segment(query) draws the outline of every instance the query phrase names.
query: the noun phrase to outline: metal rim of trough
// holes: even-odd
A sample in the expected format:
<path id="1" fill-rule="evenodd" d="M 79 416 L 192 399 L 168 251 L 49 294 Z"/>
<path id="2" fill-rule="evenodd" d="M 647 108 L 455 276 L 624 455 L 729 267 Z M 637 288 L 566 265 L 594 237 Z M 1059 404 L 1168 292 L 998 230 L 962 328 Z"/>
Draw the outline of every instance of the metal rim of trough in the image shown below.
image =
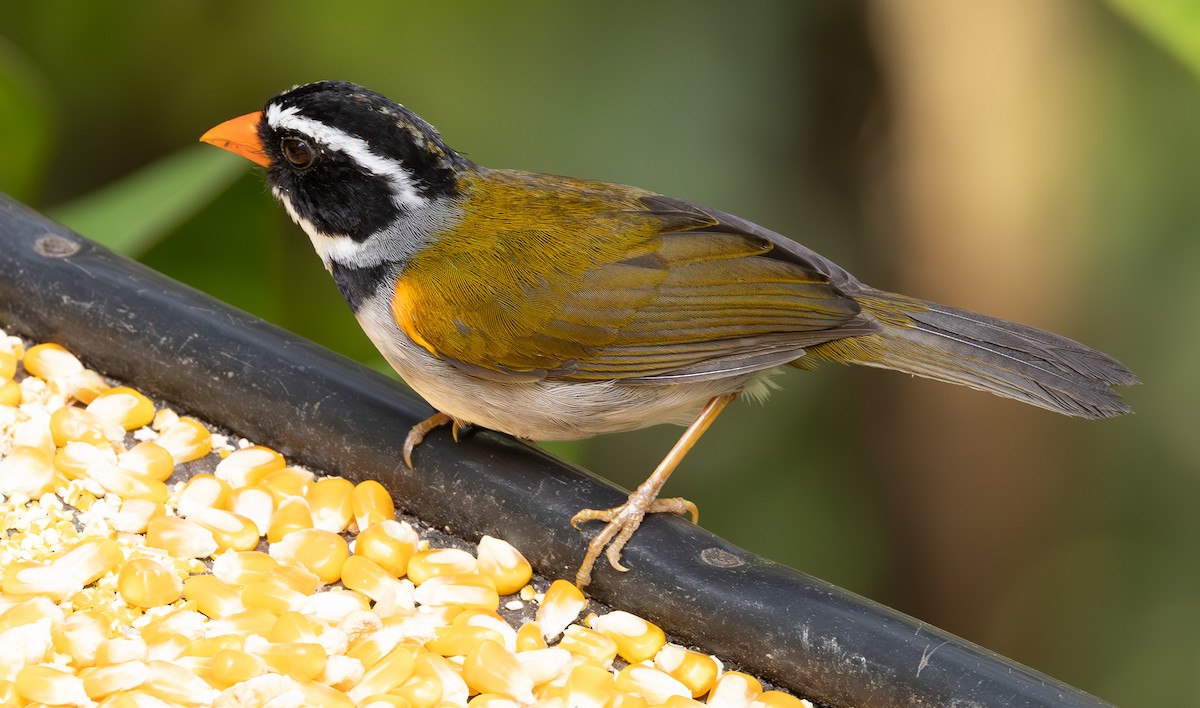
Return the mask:
<path id="1" fill-rule="evenodd" d="M 408 428 L 432 410 L 388 378 L 111 252 L 0 193 L 0 326 L 34 339 L 62 343 L 99 372 L 133 383 L 183 409 L 312 466 L 353 479 L 374 478 L 387 485 L 403 510 L 471 539 L 491 533 L 520 547 L 538 572 L 551 577 L 572 577 L 587 539 L 565 522 L 578 508 L 610 508 L 626 497 L 617 487 L 530 446 L 491 431 L 480 431 L 456 446 L 444 428 L 432 434 L 416 453 L 416 472 L 403 467 L 401 448 Z M 649 518 L 624 551 L 628 574 L 599 567 L 589 592 L 601 601 L 650 619 L 682 640 L 694 643 L 826 706 L 1103 706 L 1107 703 L 974 644 L 816 578 L 745 552 L 685 520 L 660 516 Z"/>

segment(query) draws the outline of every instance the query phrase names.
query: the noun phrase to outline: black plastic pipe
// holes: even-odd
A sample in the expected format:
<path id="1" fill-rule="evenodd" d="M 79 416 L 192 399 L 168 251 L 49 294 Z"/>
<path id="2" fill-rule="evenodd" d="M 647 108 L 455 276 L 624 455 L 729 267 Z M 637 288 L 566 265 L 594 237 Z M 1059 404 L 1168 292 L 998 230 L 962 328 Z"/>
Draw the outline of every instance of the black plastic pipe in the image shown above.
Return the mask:
<path id="1" fill-rule="evenodd" d="M 432 434 L 415 454 L 416 471 L 405 468 L 400 452 L 408 428 L 432 410 L 396 383 L 353 362 L 108 251 L 0 194 L 0 326 L 38 341 L 61 342 L 92 367 L 305 464 L 354 479 L 375 478 L 388 486 L 402 509 L 470 540 L 491 533 L 520 547 L 540 574 L 572 578 L 587 540 L 566 522 L 580 508 L 606 508 L 624 501 L 624 492 L 531 446 L 486 430 L 454 444 L 444 428 Z M 1105 706 L 1104 702 L 978 646 L 820 580 L 746 552 L 679 518 L 649 517 L 623 553 L 630 572 L 621 575 L 599 562 L 590 592 L 601 601 L 652 620 L 685 642 L 692 642 L 823 705 L 868 708 L 879 706 Z"/>

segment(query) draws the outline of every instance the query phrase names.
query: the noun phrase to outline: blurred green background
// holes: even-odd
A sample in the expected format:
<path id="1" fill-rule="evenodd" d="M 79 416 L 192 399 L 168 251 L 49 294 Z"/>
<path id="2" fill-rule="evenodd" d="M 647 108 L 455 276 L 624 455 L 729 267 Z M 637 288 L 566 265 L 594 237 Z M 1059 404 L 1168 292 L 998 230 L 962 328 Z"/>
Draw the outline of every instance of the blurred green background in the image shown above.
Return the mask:
<path id="1" fill-rule="evenodd" d="M 1118 356 L 1146 382 L 1126 393 L 1137 415 L 1099 423 L 1071 420 L 980 394 L 870 369 L 789 372 L 768 405 L 737 404 L 724 415 L 667 487 L 699 503 L 703 525 L 735 543 L 903 610 L 1124 706 L 1200 705 L 1200 435 L 1197 311 L 1200 301 L 1200 2 L 1168 0 L 868 0 L 717 3 L 679 2 L 243 3 L 73 2 L 0 4 L 0 188 L 163 272 L 368 364 L 387 369 L 357 327 L 299 230 L 289 223 L 248 163 L 195 142 L 201 132 L 297 83 L 336 77 L 362 83 L 401 101 L 438 126 L 449 143 L 481 163 L 631 183 L 738 213 L 816 248 L 873 284 L 1055 329 Z M 662 427 L 553 449 L 628 487 L 649 473 L 680 431 Z"/>

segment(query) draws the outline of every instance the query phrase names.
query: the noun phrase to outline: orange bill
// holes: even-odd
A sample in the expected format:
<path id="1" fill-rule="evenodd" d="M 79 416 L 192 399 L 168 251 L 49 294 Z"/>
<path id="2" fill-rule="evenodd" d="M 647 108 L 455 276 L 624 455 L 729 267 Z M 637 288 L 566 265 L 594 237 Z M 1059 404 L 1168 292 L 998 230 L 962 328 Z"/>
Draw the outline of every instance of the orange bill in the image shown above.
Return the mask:
<path id="1" fill-rule="evenodd" d="M 203 134 L 199 140 L 227 150 L 265 167 L 270 166 L 270 160 L 265 154 L 258 136 L 257 128 L 261 117 L 261 112 L 254 112 L 223 122 Z"/>

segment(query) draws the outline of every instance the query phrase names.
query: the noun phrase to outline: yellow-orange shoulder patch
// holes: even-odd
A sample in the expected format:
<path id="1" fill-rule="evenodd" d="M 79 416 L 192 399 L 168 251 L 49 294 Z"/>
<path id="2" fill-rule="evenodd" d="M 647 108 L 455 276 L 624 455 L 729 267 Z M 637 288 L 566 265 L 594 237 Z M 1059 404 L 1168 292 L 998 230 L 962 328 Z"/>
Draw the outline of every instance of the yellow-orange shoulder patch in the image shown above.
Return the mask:
<path id="1" fill-rule="evenodd" d="M 413 294 L 409 285 L 403 278 L 397 280 L 391 306 L 394 318 L 403 331 L 415 342 L 437 357 L 441 357 L 438 352 L 419 332 L 416 325 L 416 315 Z"/>

